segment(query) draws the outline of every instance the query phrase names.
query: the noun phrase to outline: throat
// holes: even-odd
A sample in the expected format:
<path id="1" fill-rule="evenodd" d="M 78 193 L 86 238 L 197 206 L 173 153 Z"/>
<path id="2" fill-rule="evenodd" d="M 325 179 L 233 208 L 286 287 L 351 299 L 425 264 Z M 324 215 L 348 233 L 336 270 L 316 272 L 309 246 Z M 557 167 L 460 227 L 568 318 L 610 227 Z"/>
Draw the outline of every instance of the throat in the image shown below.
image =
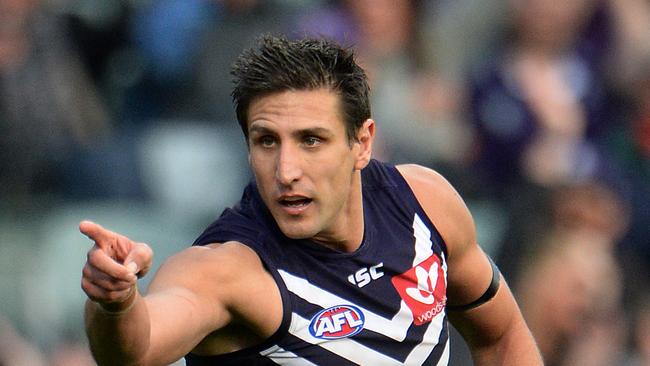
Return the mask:
<path id="1" fill-rule="evenodd" d="M 351 253 L 357 251 L 363 243 L 365 237 L 364 232 L 364 220 L 362 219 L 357 223 L 346 223 L 340 226 L 342 230 L 338 230 L 337 235 L 328 235 L 328 233 L 322 233 L 311 238 L 311 241 L 317 244 L 331 249 L 338 252 L 345 253 Z"/>

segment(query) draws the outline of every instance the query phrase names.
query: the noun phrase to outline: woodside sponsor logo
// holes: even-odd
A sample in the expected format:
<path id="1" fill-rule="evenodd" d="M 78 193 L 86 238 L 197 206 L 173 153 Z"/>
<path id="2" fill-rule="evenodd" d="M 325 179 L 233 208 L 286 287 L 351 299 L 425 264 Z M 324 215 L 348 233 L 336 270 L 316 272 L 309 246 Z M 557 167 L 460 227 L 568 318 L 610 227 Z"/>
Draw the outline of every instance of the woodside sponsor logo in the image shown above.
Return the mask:
<path id="1" fill-rule="evenodd" d="M 444 270 L 439 257 L 435 255 L 431 256 L 406 272 L 392 278 L 392 283 L 402 298 L 412 311 L 414 318 L 414 324 L 419 325 L 429 322 L 439 313 L 443 311 L 446 303 L 446 283 Z"/>

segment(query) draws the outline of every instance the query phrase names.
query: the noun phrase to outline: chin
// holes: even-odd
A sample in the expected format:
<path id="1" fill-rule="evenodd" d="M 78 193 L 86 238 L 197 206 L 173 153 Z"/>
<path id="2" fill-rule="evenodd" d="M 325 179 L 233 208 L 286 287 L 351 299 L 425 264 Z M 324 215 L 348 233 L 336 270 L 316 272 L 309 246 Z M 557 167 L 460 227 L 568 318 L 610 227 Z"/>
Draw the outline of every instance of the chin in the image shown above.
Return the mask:
<path id="1" fill-rule="evenodd" d="M 315 234 L 313 234 L 310 232 L 303 231 L 299 230 L 285 230 L 281 228 L 282 231 L 284 235 L 291 239 L 297 240 L 306 239 L 312 238 Z"/>
<path id="2" fill-rule="evenodd" d="M 311 238 L 317 234 L 313 231 L 303 227 L 298 227 L 295 225 L 287 225 L 279 224 L 280 229 L 284 235 L 291 239 L 297 240 L 302 239 L 307 239 Z"/>

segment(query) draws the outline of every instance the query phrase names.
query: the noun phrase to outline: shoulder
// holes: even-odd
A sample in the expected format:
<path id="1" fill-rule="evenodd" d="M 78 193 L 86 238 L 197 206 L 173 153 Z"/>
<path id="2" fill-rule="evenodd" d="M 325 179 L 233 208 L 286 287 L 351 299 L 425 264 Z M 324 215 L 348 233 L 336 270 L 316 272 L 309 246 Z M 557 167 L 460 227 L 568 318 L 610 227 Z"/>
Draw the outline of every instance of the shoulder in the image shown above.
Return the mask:
<path id="1" fill-rule="evenodd" d="M 436 226 L 447 246 L 450 256 L 475 242 L 475 229 L 472 217 L 463 199 L 452 185 L 439 173 L 429 168 L 413 164 L 397 165 L 398 172 L 402 175 L 413 192 L 416 198 L 429 218 Z"/>
<path id="2" fill-rule="evenodd" d="M 204 246 L 196 246 L 188 248 L 169 258 L 161 267 L 149 288 L 149 294 L 175 287 L 187 289 L 199 298 L 211 303 L 220 305 L 233 311 L 232 315 L 244 318 L 255 318 L 256 314 L 248 313 L 254 310 L 247 304 L 266 301 L 278 292 L 277 285 L 257 254 L 249 247 L 241 243 L 233 241 L 220 244 L 211 244 Z"/>
<path id="3" fill-rule="evenodd" d="M 258 255 L 250 248 L 239 242 L 232 241 L 221 244 L 210 244 L 190 247 L 167 259 L 159 269 L 149 287 L 146 297 L 153 303 L 157 299 L 177 299 L 171 302 L 158 301 L 159 307 L 169 314 L 169 303 L 183 303 L 182 307 L 175 308 L 184 314 L 190 328 L 194 325 L 198 329 L 204 329 L 203 337 L 230 326 L 242 326 L 251 331 L 250 337 L 267 338 L 277 330 L 282 320 L 282 303 L 278 287 L 271 274 L 267 271 Z"/>
<path id="4" fill-rule="evenodd" d="M 210 284 L 219 283 L 221 286 L 208 286 L 222 288 L 231 283 L 235 283 L 246 277 L 264 272 L 264 267 L 258 255 L 249 247 L 239 242 L 233 241 L 220 244 L 212 244 L 189 247 L 166 260 L 161 267 L 159 274 L 168 274 L 173 277 L 175 282 L 187 281 L 189 283 L 201 284 L 202 281 Z"/>

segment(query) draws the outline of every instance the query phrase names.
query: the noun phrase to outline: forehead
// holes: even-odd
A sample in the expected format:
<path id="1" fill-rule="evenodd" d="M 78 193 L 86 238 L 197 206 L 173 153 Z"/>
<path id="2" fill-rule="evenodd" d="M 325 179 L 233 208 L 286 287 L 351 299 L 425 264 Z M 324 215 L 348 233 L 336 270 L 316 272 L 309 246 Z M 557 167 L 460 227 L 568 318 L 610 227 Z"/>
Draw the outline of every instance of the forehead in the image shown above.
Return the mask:
<path id="1" fill-rule="evenodd" d="M 256 126 L 262 126 L 266 128 L 296 128 L 320 126 L 333 128 L 344 127 L 341 116 L 340 101 L 339 95 L 328 89 L 316 89 L 314 90 L 288 90 L 257 98 L 250 103 L 248 114 L 248 128 Z"/>

